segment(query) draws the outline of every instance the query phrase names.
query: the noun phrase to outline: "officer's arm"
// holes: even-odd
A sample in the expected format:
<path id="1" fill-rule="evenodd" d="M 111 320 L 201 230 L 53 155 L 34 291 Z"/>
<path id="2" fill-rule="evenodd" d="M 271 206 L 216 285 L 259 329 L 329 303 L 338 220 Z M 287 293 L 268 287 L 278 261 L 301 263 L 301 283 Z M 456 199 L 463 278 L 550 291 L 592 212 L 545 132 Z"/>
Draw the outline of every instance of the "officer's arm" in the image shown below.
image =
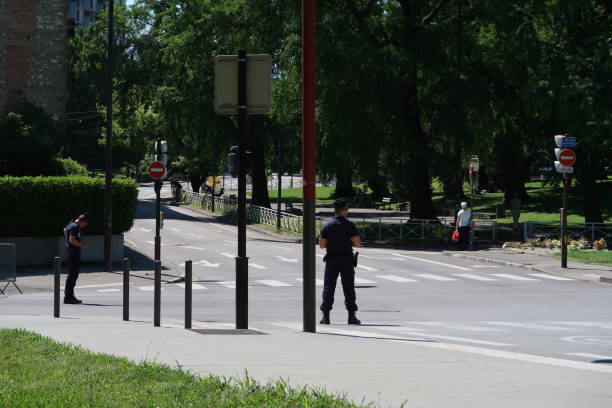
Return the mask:
<path id="1" fill-rule="evenodd" d="M 354 247 L 361 247 L 362 241 L 360 235 L 356 235 L 351 238 L 353 246 Z"/>
<path id="2" fill-rule="evenodd" d="M 319 238 L 319 247 L 322 249 L 326 249 L 327 247 L 327 239 L 323 238 Z"/>
<path id="3" fill-rule="evenodd" d="M 84 243 L 79 242 L 75 236 L 71 235 L 69 241 L 71 245 L 81 248 L 88 248 L 92 245 L 86 244 L 82 244 Z"/>

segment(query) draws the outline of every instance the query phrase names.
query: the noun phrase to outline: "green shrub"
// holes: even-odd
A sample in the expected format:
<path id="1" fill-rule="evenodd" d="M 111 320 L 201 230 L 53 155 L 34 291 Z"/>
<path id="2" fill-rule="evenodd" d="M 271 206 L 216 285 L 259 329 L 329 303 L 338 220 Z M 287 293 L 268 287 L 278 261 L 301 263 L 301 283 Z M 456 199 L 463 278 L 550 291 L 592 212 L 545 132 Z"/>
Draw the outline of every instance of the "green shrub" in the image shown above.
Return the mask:
<path id="1" fill-rule="evenodd" d="M 104 179 L 79 177 L 0 177 L 0 236 L 55 236 L 61 234 L 68 221 L 82 213 L 88 212 L 93 220 L 86 230 L 87 234 L 103 234 L 104 194 Z M 113 234 L 127 232 L 132 226 L 137 207 L 138 184 L 132 180 L 114 179 L 112 186 L 113 218 Z"/>
<path id="2" fill-rule="evenodd" d="M 61 167 L 61 171 L 62 175 L 67 176 L 82 176 L 87 177 L 88 173 L 87 168 L 82 164 L 70 158 L 65 158 L 61 159 L 56 159 L 56 161 L 59 165 Z"/>

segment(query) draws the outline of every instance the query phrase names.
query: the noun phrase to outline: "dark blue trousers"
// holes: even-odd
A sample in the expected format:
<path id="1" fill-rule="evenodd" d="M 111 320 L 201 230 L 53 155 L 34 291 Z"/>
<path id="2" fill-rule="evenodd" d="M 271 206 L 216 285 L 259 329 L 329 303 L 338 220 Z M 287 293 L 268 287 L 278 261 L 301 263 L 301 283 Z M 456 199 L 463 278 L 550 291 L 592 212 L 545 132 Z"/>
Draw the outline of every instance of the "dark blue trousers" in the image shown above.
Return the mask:
<path id="1" fill-rule="evenodd" d="M 80 251 L 68 249 L 68 274 L 65 285 L 65 297 L 74 297 L 74 290 L 79 275 L 80 259 Z"/>
<path id="2" fill-rule="evenodd" d="M 329 256 L 327 260 L 325 268 L 323 294 L 323 301 L 320 307 L 321 311 L 328 311 L 332 310 L 337 280 L 340 274 L 345 300 L 346 309 L 350 312 L 354 312 L 358 310 L 356 303 L 356 297 L 354 283 L 355 275 L 352 256 Z"/>

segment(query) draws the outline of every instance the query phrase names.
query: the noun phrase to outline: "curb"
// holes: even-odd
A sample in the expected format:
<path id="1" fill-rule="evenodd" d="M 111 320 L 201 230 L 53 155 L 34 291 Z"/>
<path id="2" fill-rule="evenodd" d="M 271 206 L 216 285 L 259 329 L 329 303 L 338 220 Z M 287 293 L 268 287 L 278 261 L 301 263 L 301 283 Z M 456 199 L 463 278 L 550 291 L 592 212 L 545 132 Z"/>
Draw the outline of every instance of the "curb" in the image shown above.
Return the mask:
<path id="1" fill-rule="evenodd" d="M 532 271 L 540 272 L 565 277 L 570 277 L 573 279 L 591 282 L 596 282 L 608 284 L 612 284 L 612 278 L 602 276 L 595 274 L 590 274 L 578 276 L 566 276 L 555 271 L 540 267 L 536 265 L 529 265 L 518 263 L 470 255 L 451 253 L 443 251 L 443 255 L 466 259 L 470 259 L 478 262 L 494 264 L 506 266 L 517 267 Z M 586 277 L 591 275 L 591 278 Z"/>

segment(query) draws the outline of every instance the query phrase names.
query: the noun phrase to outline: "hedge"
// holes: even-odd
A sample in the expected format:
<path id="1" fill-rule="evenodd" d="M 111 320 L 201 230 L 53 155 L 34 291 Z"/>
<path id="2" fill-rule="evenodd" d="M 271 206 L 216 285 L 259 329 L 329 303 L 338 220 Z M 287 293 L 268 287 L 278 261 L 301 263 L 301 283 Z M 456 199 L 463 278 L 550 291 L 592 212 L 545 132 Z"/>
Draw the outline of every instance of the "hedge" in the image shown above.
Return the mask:
<path id="1" fill-rule="evenodd" d="M 88 212 L 92 218 L 86 230 L 86 234 L 103 234 L 104 194 L 104 178 L 70 177 L 0 177 L 0 236 L 56 236 L 61 234 L 68 221 L 82 213 Z M 135 181 L 128 179 L 113 179 L 112 186 L 113 218 L 113 233 L 117 234 L 129 231 L 132 227 L 137 208 L 138 185 Z"/>

